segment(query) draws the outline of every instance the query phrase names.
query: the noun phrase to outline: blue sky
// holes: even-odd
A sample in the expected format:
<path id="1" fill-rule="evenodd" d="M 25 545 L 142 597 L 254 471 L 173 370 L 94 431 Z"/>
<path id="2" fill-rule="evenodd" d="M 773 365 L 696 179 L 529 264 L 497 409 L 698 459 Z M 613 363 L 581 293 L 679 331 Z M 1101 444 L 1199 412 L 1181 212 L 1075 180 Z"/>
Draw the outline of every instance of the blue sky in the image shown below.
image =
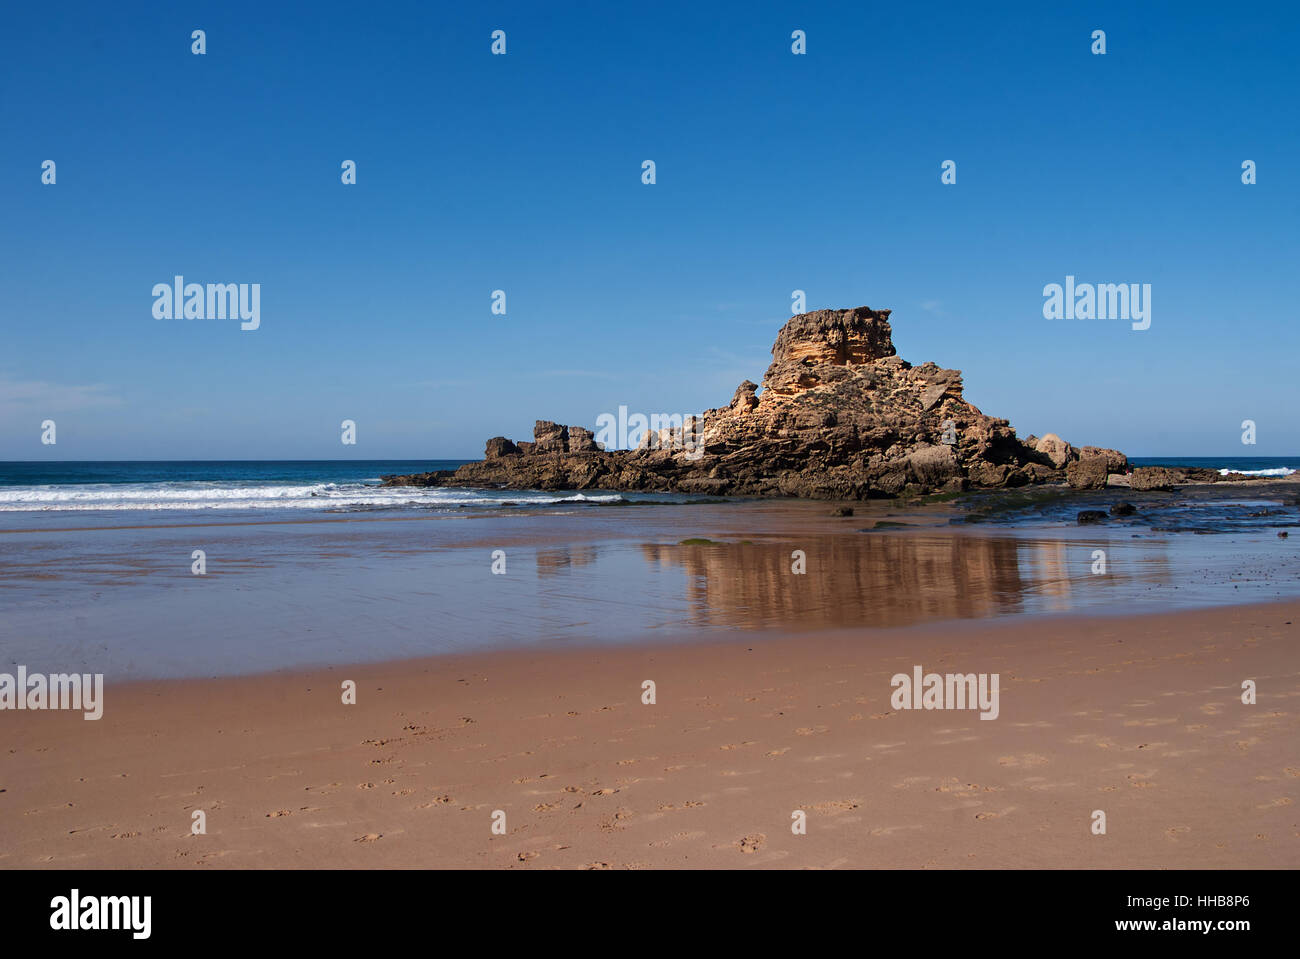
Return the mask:
<path id="1" fill-rule="evenodd" d="M 0 459 L 478 457 L 489 435 L 528 438 L 535 418 L 592 426 L 603 411 L 694 412 L 726 403 L 742 378 L 760 379 L 795 289 L 806 290 L 808 308 L 890 307 L 900 355 L 964 370 L 967 399 L 1021 431 L 1120 448 L 1132 455 L 1285 455 L 1300 452 L 1296 363 L 1300 138 L 1295 6 L 1205 4 L 315 4 L 290 10 L 261 3 L 7 5 L 0 40 L 0 325 Z M 232 320 L 154 320 L 152 288 L 179 273 L 189 281 L 261 283 L 261 329 L 245 333 Z M 1120 320 L 1044 320 L 1042 288 L 1070 274 L 1082 282 L 1152 284 L 1152 327 L 1139 333 Z M 58 423 L 58 446 L 39 444 L 44 418 Z M 341 420 L 357 422 L 357 446 L 339 444 Z M 1242 419 L 1257 421 L 1258 445 L 1240 444 Z M 791 55 L 791 30 L 806 30 L 808 55 Z M 490 55 L 492 30 L 506 30 L 507 55 Z M 207 54 L 191 55 L 191 30 L 206 30 Z M 490 313 L 492 290 L 507 291 L 507 315 Z M 1107 55 L 1090 53 L 1092 30 L 1106 30 Z M 957 185 L 940 184 L 941 162 L 957 162 Z M 357 185 L 340 184 L 342 161 L 357 162 Z M 57 162 L 57 184 L 41 185 L 41 161 Z M 1256 161 L 1258 184 L 1241 184 L 1242 160 Z M 641 184 L 644 159 L 656 161 L 657 184 Z"/>

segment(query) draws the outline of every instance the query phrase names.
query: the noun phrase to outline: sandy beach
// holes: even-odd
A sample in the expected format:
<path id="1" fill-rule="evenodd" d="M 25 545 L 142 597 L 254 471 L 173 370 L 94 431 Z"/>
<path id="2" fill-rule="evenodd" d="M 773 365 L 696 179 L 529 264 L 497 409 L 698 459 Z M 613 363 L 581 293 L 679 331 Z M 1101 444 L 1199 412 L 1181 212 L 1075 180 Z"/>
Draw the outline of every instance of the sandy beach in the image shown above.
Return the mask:
<path id="1" fill-rule="evenodd" d="M 0 784 L 0 867 L 165 868 L 383 867 L 610 868 L 716 867 L 721 868 L 1293 868 L 1300 866 L 1299 601 L 1110 618 L 1072 615 L 882 629 L 830 630 L 722 642 L 458 655 L 268 675 L 110 684 L 99 722 L 72 712 L 9 712 Z M 992 722 L 972 710 L 893 709 L 891 677 L 914 668 L 1000 675 L 1000 709 Z M 1258 703 L 1242 704 L 1242 681 L 1257 683 Z M 341 703 L 343 681 L 356 682 L 356 705 Z M 206 815 L 206 835 L 190 834 L 195 810 Z M 794 811 L 806 813 L 806 835 L 792 833 Z M 1097 809 L 1106 814 L 1106 834 L 1091 831 Z M 655 682 L 655 704 L 642 703 L 645 680 Z M 496 812 L 504 813 L 504 835 L 492 832 Z"/>

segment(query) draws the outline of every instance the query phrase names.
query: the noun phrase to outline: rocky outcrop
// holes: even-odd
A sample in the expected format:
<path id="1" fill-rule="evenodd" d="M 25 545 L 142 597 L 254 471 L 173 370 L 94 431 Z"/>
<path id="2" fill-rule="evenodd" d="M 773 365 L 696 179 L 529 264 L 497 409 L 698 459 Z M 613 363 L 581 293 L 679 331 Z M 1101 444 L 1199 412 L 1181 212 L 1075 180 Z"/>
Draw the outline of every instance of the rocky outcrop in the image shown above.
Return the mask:
<path id="1" fill-rule="evenodd" d="M 1021 442 L 1007 420 L 987 416 L 964 399 L 961 373 L 929 362 L 914 366 L 896 355 L 888 311 L 864 308 L 819 311 L 792 317 L 778 334 L 761 387 L 748 380 L 740 384 L 729 403 L 677 428 L 644 434 L 635 450 L 605 450 L 588 429 L 537 420 L 532 441 L 514 443 L 501 436 L 488 441 L 485 459 L 454 471 L 383 478 L 388 485 L 469 486 L 551 489 L 663 490 L 689 493 L 850 499 L 1064 481 L 1070 468 L 1089 486 L 1127 468 L 1127 458 L 1117 451 L 1086 447 L 1079 451 L 1053 434 Z"/>
<path id="2" fill-rule="evenodd" d="M 1049 433 L 1036 441 L 1033 445 L 1034 449 L 1048 457 L 1052 465 L 1057 468 L 1064 468 L 1071 459 L 1074 452 L 1072 447 L 1055 434 Z"/>
<path id="3" fill-rule="evenodd" d="M 1184 473 L 1170 468 L 1160 467 L 1142 467 L 1133 470 L 1131 481 L 1131 488 L 1138 491 L 1153 490 L 1172 490 L 1177 483 L 1185 480 Z"/>
<path id="4" fill-rule="evenodd" d="M 1102 455 L 1090 455 L 1081 457 L 1077 461 L 1069 463 L 1065 470 L 1067 483 L 1073 488 L 1080 489 L 1098 489 L 1106 486 L 1108 474 L 1112 471 L 1108 469 L 1108 458 Z"/>

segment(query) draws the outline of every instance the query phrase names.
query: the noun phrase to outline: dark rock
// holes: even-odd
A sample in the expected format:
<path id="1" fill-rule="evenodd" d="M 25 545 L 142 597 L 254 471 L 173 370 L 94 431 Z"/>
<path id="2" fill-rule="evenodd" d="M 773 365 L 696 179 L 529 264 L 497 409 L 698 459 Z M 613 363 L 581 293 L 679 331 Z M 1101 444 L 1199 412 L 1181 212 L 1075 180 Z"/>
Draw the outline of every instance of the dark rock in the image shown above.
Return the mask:
<path id="1" fill-rule="evenodd" d="M 558 453 L 567 452 L 568 446 L 568 428 L 549 421 L 539 420 L 535 422 L 534 433 L 534 450 L 539 453 Z"/>
<path id="2" fill-rule="evenodd" d="M 568 448 L 571 453 L 596 452 L 599 448 L 594 439 L 594 433 L 590 430 L 576 426 L 569 426 L 567 430 L 568 440 Z"/>
<path id="3" fill-rule="evenodd" d="M 854 515 L 854 508 L 846 507 L 841 506 L 832 510 L 831 515 L 839 517 L 850 517 Z"/>
<path id="4" fill-rule="evenodd" d="M 485 455 L 487 459 L 493 459 L 501 456 L 510 455 L 517 455 L 520 449 L 510 440 L 504 437 L 497 436 L 488 440 L 486 444 Z"/>
<path id="5" fill-rule="evenodd" d="M 1126 502 L 1120 502 L 1112 504 L 1109 511 L 1112 516 L 1126 516 L 1136 514 L 1136 508 L 1133 504 Z"/>
<path id="6" fill-rule="evenodd" d="M 1172 490 L 1178 482 L 1184 481 L 1182 473 L 1166 467 L 1138 467 L 1133 470 L 1131 480 L 1131 488 L 1135 490 Z"/>
<path id="7" fill-rule="evenodd" d="M 1080 460 L 1085 460 L 1090 458 L 1099 457 L 1106 460 L 1107 472 L 1121 474 L 1126 473 L 1128 469 L 1128 461 L 1126 455 L 1116 450 L 1091 446 L 1084 446 L 1079 451 Z"/>
<path id="8" fill-rule="evenodd" d="M 738 387 L 733 396 L 730 407 L 734 413 L 743 413 L 756 407 L 759 403 L 756 393 L 758 385 L 746 379 Z"/>
<path id="9" fill-rule="evenodd" d="M 1078 513 L 1076 522 L 1080 525 L 1085 525 L 1103 522 L 1106 518 L 1107 514 L 1100 510 L 1085 510 Z"/>
<path id="10" fill-rule="evenodd" d="M 455 472 L 450 470 L 441 470 L 418 474 L 398 475 L 389 475 L 381 476 L 382 485 L 393 487 L 434 487 L 446 485 L 456 485 L 448 482 L 455 476 Z"/>
<path id="11" fill-rule="evenodd" d="M 1072 488 L 1081 489 L 1099 489 L 1105 486 L 1108 473 L 1108 459 L 1103 456 L 1092 455 L 1087 457 L 1082 456 L 1075 462 L 1070 463 L 1066 468 L 1066 476 L 1067 482 Z"/>

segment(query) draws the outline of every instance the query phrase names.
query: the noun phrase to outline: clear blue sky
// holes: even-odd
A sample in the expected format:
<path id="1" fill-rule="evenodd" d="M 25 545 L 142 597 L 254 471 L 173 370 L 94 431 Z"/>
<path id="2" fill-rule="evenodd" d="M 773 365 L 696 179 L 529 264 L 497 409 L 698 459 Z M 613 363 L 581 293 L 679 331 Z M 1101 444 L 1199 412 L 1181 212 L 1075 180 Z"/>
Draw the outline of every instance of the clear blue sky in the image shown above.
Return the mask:
<path id="1" fill-rule="evenodd" d="M 347 3 L 96 3 L 6 5 L 0 37 L 0 324 L 0 459 L 478 457 L 488 435 L 529 436 L 535 417 L 591 426 L 602 411 L 693 412 L 726 403 L 742 378 L 760 379 L 794 289 L 807 290 L 808 308 L 891 307 L 900 355 L 964 370 L 967 399 L 1018 428 L 1145 455 L 1285 455 L 1299 452 L 1296 283 L 1300 275 L 1297 8 L 1292 4 Z M 1152 284 L 1152 328 L 1134 333 L 1125 321 L 1045 321 L 1042 288 L 1070 274 L 1082 281 Z M 154 320 L 151 288 L 181 273 L 190 281 L 261 283 L 261 330 L 222 320 Z M 42 419 L 58 422 L 58 446 L 39 444 Z M 1241 446 L 1241 420 L 1258 422 L 1258 446 Z M 339 444 L 342 419 L 357 421 L 357 446 Z M 507 56 L 490 55 L 492 30 L 507 31 Z M 357 161 L 358 185 L 340 184 L 341 161 Z M 807 31 L 808 55 L 792 56 L 790 32 Z M 491 315 L 492 290 L 507 291 L 507 316 Z M 1090 54 L 1092 30 L 1107 31 L 1107 55 Z M 940 184 L 942 160 L 957 161 L 957 185 Z M 191 55 L 191 30 L 206 30 L 207 54 Z M 1258 184 L 1241 184 L 1241 161 L 1256 161 Z M 45 159 L 57 161 L 57 185 L 40 184 Z M 657 162 L 657 184 L 640 183 L 644 159 Z"/>

